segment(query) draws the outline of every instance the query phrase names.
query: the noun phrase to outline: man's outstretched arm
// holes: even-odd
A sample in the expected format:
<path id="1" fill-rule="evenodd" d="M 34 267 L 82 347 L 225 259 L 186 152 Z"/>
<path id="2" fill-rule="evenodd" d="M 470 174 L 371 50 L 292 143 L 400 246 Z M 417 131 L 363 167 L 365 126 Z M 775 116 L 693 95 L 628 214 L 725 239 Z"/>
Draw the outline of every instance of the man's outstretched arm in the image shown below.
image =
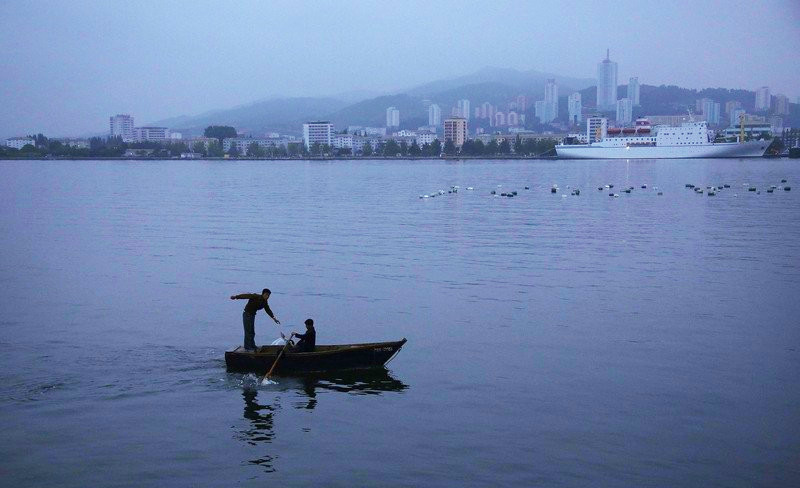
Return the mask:
<path id="1" fill-rule="evenodd" d="M 264 308 L 265 312 L 271 317 L 276 324 L 280 324 L 280 322 L 274 315 L 272 311 L 267 303 L 265 303 Z"/>
<path id="2" fill-rule="evenodd" d="M 246 293 L 244 294 L 234 295 L 230 297 L 231 300 L 240 299 L 249 299 L 258 298 L 259 296 L 260 295 L 250 293 Z"/>

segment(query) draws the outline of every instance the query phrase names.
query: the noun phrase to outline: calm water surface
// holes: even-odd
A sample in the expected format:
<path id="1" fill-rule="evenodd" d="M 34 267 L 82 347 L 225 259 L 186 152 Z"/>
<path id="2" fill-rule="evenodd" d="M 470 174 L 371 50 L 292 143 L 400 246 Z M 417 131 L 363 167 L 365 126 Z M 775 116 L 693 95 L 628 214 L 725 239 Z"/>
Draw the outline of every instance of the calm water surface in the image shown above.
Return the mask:
<path id="1" fill-rule="evenodd" d="M 641 486 L 799 486 L 800 470 L 800 163 L 784 160 L 613 161 L 328 162 L 0 162 L 0 485 L 7 486 Z M 301 330 L 304 318 L 315 318 L 320 344 L 409 339 L 387 371 L 280 379 L 278 386 L 258 386 L 256 376 L 225 373 L 223 353 L 242 341 L 241 302 L 227 299 L 231 294 L 273 289 L 271 304 L 285 331 Z M 271 343 L 280 328 L 258 315 L 256 342 Z M 692 193 L 683 185 L 732 185 L 713 197 Z M 460 185 L 459 193 L 422 199 L 418 196 Z M 785 178 L 793 191 L 765 192 Z M 493 197 L 491 191 L 519 191 L 515 198 Z M 619 199 L 596 187 L 614 183 Z M 581 196 L 561 197 L 577 186 Z"/>

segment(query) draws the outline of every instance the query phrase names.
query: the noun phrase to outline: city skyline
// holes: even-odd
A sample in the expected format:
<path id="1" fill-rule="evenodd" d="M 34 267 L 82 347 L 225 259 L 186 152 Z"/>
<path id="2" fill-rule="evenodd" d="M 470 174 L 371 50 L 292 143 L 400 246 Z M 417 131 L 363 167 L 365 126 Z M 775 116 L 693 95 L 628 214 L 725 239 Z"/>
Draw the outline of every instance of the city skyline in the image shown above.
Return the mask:
<path id="1" fill-rule="evenodd" d="M 567 14 L 558 3 L 542 2 L 531 6 L 499 1 L 490 9 L 464 9 L 452 1 L 425 5 L 425 17 L 410 5 L 315 3 L 292 4 L 245 2 L 223 11 L 209 3 L 172 2 L 155 9 L 146 4 L 86 3 L 53 2 L 40 9 L 14 2 L 0 11 L 4 77 L 0 101 L 6 109 L 0 117 L 0 136 L 21 135 L 35 130 L 62 136 L 103 131 L 109 113 L 134 113 L 144 123 L 286 96 L 338 96 L 342 98 L 395 93 L 432 80 L 456 77 L 483 67 L 490 58 L 493 65 L 520 70 L 534 69 L 562 76 L 595 78 L 595 67 L 608 47 L 619 66 L 619 81 L 636 75 L 642 84 L 671 84 L 688 88 L 723 87 L 753 90 L 764 85 L 794 101 L 800 94 L 800 69 L 792 56 L 800 49 L 800 7 L 788 0 L 757 4 L 743 4 L 727 9 L 721 19 L 717 3 L 676 2 L 667 7 L 631 2 L 624 20 L 605 6 L 586 3 L 577 8 L 582 15 Z M 484 40 L 495 36 L 504 39 L 503 50 Z M 439 25 L 440 18 L 454 18 L 456 28 Z M 25 51 L 44 61 L 25 61 Z M 329 56 L 330 48 L 352 56 Z M 397 39 L 405 48 L 385 42 L 387 38 Z M 692 34 L 702 31 L 702 42 Z"/>

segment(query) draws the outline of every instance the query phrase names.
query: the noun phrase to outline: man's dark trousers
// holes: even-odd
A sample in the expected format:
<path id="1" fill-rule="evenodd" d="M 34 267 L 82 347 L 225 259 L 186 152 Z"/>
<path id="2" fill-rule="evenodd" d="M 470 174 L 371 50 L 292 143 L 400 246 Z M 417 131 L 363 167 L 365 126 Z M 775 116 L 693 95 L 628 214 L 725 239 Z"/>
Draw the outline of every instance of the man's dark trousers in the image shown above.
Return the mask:
<path id="1" fill-rule="evenodd" d="M 243 314 L 244 340 L 244 349 L 255 349 L 256 345 L 254 340 L 255 332 L 254 326 L 255 318 L 255 314 L 251 314 L 245 311 Z"/>

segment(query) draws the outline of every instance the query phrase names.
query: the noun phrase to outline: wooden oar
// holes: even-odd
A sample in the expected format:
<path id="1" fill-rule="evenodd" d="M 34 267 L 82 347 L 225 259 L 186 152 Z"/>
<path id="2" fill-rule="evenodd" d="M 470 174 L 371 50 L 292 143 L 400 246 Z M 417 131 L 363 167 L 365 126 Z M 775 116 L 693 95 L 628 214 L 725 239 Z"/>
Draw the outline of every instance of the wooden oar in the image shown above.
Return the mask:
<path id="1" fill-rule="evenodd" d="M 289 345 L 289 341 L 287 339 L 286 343 L 279 353 L 269 370 L 261 380 L 261 384 L 264 384 L 265 381 L 268 381 L 284 352 Z"/>

